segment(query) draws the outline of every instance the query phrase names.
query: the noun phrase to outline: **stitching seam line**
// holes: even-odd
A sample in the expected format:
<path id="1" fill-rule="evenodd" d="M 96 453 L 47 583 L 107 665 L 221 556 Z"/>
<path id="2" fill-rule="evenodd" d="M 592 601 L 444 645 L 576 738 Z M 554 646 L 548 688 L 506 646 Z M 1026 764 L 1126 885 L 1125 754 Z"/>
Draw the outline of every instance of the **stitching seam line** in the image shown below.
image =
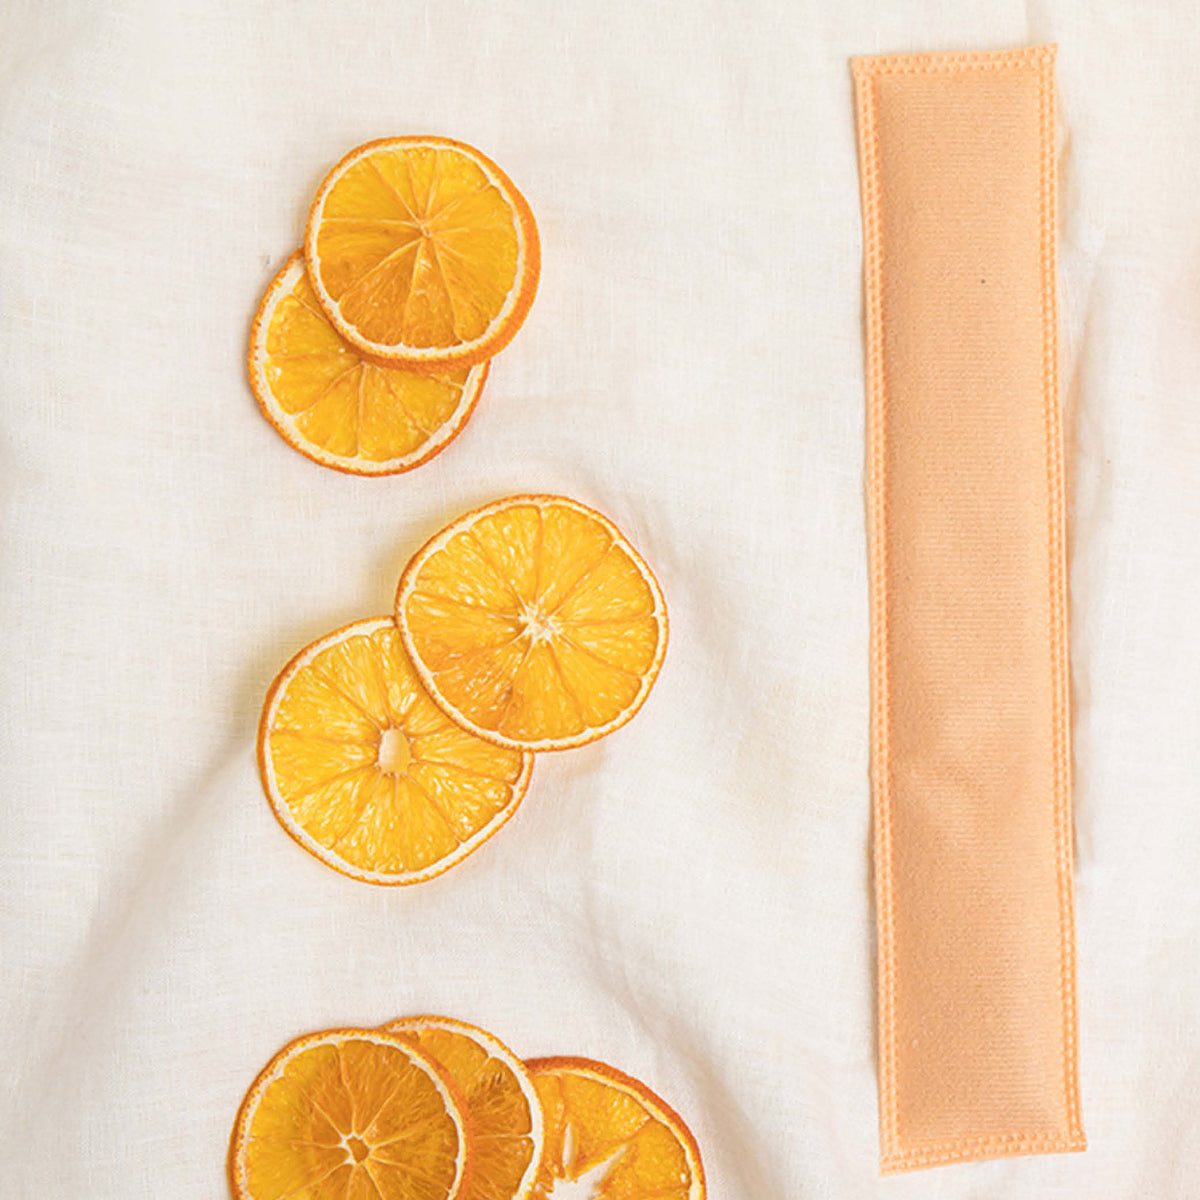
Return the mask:
<path id="1" fill-rule="evenodd" d="M 1053 85 L 1053 55 L 1041 62 L 1038 78 L 1041 127 L 1040 209 L 1042 238 L 1043 379 L 1047 468 L 1050 629 L 1049 635 L 1052 660 L 1054 764 L 1053 810 L 1056 839 L 1060 934 L 1060 998 L 1062 1014 L 1063 1067 L 1069 1133 L 1082 1138 L 1078 1082 L 1075 943 L 1070 795 L 1070 755 L 1065 554 L 1065 508 L 1061 410 L 1059 405 L 1056 228 L 1055 116 Z"/>
<path id="2" fill-rule="evenodd" d="M 868 417 L 867 456 L 867 499 L 871 530 L 869 538 L 871 701 L 871 768 L 874 795 L 873 826 L 879 979 L 880 1117 L 882 1149 L 887 1156 L 898 1152 L 895 1073 L 896 1061 L 894 1006 L 894 932 L 892 894 L 892 839 L 888 753 L 889 745 L 887 651 L 886 511 L 884 477 L 884 403 L 881 218 L 880 213 L 878 144 L 875 123 L 874 72 L 854 64 L 859 115 L 862 192 L 865 243 L 864 270 L 866 292 Z"/>
<path id="3" fill-rule="evenodd" d="M 1046 1153 L 1080 1152 L 1086 1149 L 1086 1141 L 1082 1135 L 1066 1137 L 1056 1135 L 1025 1140 L 1016 1138 L 991 1143 L 984 1141 L 976 1145 L 967 1144 L 951 1147 L 935 1147 L 932 1152 L 922 1149 L 887 1156 L 881 1159 L 881 1173 L 888 1174 L 919 1168 L 980 1159 Z"/>

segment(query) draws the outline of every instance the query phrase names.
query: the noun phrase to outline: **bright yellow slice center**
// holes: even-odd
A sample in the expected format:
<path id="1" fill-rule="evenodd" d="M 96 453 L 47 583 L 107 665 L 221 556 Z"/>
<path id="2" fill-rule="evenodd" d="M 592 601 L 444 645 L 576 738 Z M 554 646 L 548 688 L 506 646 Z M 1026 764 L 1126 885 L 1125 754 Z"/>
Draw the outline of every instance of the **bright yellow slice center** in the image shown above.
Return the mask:
<path id="1" fill-rule="evenodd" d="M 374 150 L 350 165 L 334 183 L 326 195 L 315 244 L 322 282 L 343 317 L 365 339 L 384 346 L 450 347 L 482 338 L 502 310 L 518 277 L 519 234 L 510 202 L 471 157 L 450 147 L 393 146 Z"/>
<path id="2" fill-rule="evenodd" d="M 407 775 L 408 768 L 413 758 L 411 744 L 399 727 L 390 727 L 383 730 L 380 735 L 377 757 L 377 766 L 383 773 L 399 776 Z"/>

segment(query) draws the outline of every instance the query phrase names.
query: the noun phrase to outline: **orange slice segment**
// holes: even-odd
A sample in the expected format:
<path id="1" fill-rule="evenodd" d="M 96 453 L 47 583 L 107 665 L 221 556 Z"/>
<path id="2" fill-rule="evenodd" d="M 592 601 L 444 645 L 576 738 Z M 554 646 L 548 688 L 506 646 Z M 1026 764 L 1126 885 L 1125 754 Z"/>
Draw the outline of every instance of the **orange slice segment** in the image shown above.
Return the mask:
<path id="1" fill-rule="evenodd" d="M 538 1200 L 568 1193 L 603 1200 L 705 1200 L 705 1181 L 697 1143 L 682 1118 L 644 1084 L 602 1063 L 580 1058 L 547 1058 L 526 1063 L 543 1107 L 546 1130 L 545 1154 L 533 1196 Z"/>
<path id="2" fill-rule="evenodd" d="M 489 158 L 463 143 L 431 136 L 379 139 L 352 150 L 334 167 L 319 188 L 306 225 L 305 255 L 317 298 L 336 329 L 353 344 L 372 356 L 426 368 L 476 364 L 495 355 L 510 341 L 525 318 L 534 297 L 540 266 L 540 248 L 532 210 L 511 181 Z"/>
<path id="3" fill-rule="evenodd" d="M 465 425 L 479 397 L 489 368 L 487 363 L 429 374 L 371 360 L 334 330 L 318 303 L 299 251 L 286 262 L 265 293 L 251 330 L 248 367 L 252 389 L 265 416 L 288 443 L 312 460 L 344 472 L 361 475 L 387 475 L 411 470 L 443 450 Z"/>
<path id="4" fill-rule="evenodd" d="M 470 1141 L 460 1101 L 443 1069 L 411 1043 L 384 1032 L 342 1029 L 301 1037 L 281 1050 L 258 1075 L 242 1103 L 232 1132 L 228 1166 L 234 1200 L 456 1200 L 469 1170 Z"/>
<path id="5" fill-rule="evenodd" d="M 661 667 L 667 640 L 667 614 L 660 587 L 643 559 L 610 520 L 574 500 L 553 496 L 516 496 L 468 514 L 434 537 L 412 560 L 401 578 L 397 598 L 397 621 L 414 666 L 432 697 L 458 724 L 499 745 L 542 751 L 581 745 L 606 734 L 628 721 L 643 703 Z"/>
<path id="6" fill-rule="evenodd" d="M 527 789 L 533 756 L 485 742 L 451 722 L 430 699 L 411 666 L 391 617 L 356 622 L 312 644 L 289 661 L 268 693 L 260 723 L 258 746 L 260 773 L 276 816 L 294 839 L 323 862 L 356 879 L 377 884 L 413 884 L 436 876 L 466 857 L 512 816 Z"/>
<path id="7" fill-rule="evenodd" d="M 460 1200 L 526 1200 L 533 1188 L 541 1162 L 544 1126 L 539 1100 L 526 1067 L 496 1038 L 474 1026 L 445 1017 L 424 1016 L 396 1020 L 383 1028 L 412 1042 L 441 1065 L 462 1094 L 472 1137 L 472 1172 Z"/>

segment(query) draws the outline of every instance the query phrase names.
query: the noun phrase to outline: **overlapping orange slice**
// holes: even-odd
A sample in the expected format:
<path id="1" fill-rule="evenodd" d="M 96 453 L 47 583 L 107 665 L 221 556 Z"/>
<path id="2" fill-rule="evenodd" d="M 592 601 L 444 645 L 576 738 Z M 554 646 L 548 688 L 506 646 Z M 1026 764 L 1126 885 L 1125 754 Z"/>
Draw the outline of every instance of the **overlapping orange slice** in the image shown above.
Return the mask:
<path id="1" fill-rule="evenodd" d="M 239 1108 L 230 1142 L 228 1170 L 234 1200 L 548 1200 L 569 1196 L 593 1200 L 706 1200 L 705 1177 L 696 1141 L 682 1117 L 645 1084 L 601 1062 L 582 1058 L 542 1058 L 522 1063 L 490 1033 L 450 1017 L 424 1016 L 398 1019 L 380 1030 L 337 1029 L 301 1037 L 286 1045 L 259 1073 Z"/>
<path id="2" fill-rule="evenodd" d="M 278 819 L 297 842 L 328 865 L 356 879 L 377 884 L 413 884 L 440 874 L 472 852 L 513 814 L 527 789 L 533 755 L 496 746 L 453 723 L 430 699 L 411 665 L 391 617 L 359 621 L 313 643 L 288 662 L 268 693 L 260 722 L 257 751 L 263 784 Z"/>
<path id="3" fill-rule="evenodd" d="M 305 269 L 302 253 L 295 253 L 268 287 L 252 327 L 248 366 L 252 389 L 266 418 L 293 447 L 320 464 L 356 475 L 389 475 L 411 470 L 443 450 L 463 428 L 476 404 L 488 372 L 488 362 L 432 374 L 372 360 L 339 335 L 321 310 Z"/>
<path id="4" fill-rule="evenodd" d="M 467 1023 L 444 1017 L 423 1016 L 399 1019 L 384 1027 L 387 1031 L 409 1040 L 443 1067 L 463 1097 L 472 1135 L 472 1173 L 460 1200 L 526 1200 L 532 1190 L 540 1168 L 543 1143 L 543 1120 L 540 1102 L 527 1068 L 495 1036 Z"/>

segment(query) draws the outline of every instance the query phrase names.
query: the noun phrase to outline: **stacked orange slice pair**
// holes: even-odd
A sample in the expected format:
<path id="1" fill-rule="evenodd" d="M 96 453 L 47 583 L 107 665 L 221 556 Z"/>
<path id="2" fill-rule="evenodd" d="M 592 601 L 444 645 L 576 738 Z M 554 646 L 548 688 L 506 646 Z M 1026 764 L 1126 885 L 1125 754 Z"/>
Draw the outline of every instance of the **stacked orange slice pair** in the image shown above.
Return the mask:
<path id="1" fill-rule="evenodd" d="M 300 1037 L 275 1055 L 254 1081 L 237 1114 L 227 1164 L 234 1200 L 544 1200 L 568 1194 L 608 1200 L 704 1200 L 704 1174 L 696 1141 L 680 1116 L 644 1084 L 604 1064 L 585 1059 L 557 1058 L 520 1062 L 495 1035 L 445 1016 L 398 1019 L 379 1030 L 339 1029 Z"/>
<path id="2" fill-rule="evenodd" d="M 324 179 L 310 208 L 303 250 L 294 254 L 267 288 L 252 327 L 249 354 L 250 385 L 266 417 L 293 447 L 320 464 L 358 475 L 386 475 L 411 470 L 444 449 L 466 423 L 481 393 L 490 360 L 515 336 L 534 298 L 540 269 L 539 239 L 530 205 L 498 166 L 476 149 L 445 138 L 409 137 L 372 141 L 348 153 Z"/>
<path id="3" fill-rule="evenodd" d="M 667 614 L 661 589 L 644 560 L 610 519 L 575 501 L 557 496 L 515 496 L 467 514 L 436 535 L 410 560 L 399 582 L 394 615 L 357 622 L 313 643 L 290 660 L 269 690 L 259 726 L 258 757 L 265 790 L 279 820 L 296 841 L 327 864 L 356 879 L 379 884 L 410 884 L 429 879 L 461 861 L 513 815 L 528 786 L 534 753 L 584 745 L 624 725 L 643 704 L 660 670 L 667 644 Z"/>

